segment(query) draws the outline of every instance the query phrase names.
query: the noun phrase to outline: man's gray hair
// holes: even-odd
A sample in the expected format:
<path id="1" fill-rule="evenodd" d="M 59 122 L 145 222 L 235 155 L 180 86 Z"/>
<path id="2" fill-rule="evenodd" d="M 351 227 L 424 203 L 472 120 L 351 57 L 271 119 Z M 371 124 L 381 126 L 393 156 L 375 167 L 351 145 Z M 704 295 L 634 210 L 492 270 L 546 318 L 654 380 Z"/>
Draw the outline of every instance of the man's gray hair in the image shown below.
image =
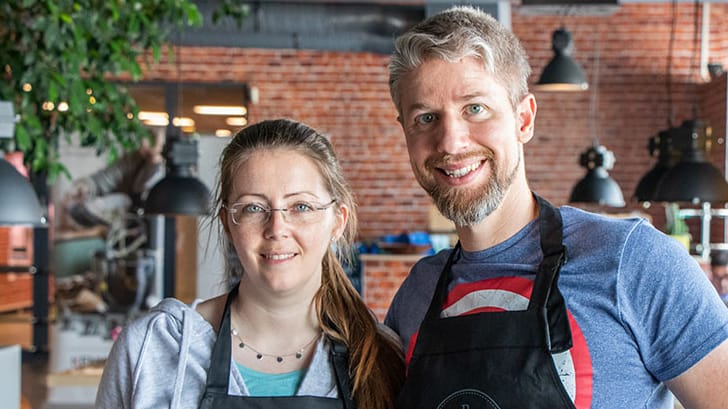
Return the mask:
<path id="1" fill-rule="evenodd" d="M 455 62 L 463 58 L 472 57 L 480 58 L 486 71 L 495 77 L 508 91 L 511 103 L 514 109 L 523 97 L 528 94 L 528 80 L 531 70 L 526 53 L 517 37 L 491 16 L 479 9 L 468 6 L 454 6 L 419 23 L 397 38 L 389 67 L 390 76 L 389 81 L 390 93 L 397 110 L 401 113 L 400 99 L 398 84 L 402 76 L 417 68 L 429 58 L 437 58 L 450 62 Z"/>

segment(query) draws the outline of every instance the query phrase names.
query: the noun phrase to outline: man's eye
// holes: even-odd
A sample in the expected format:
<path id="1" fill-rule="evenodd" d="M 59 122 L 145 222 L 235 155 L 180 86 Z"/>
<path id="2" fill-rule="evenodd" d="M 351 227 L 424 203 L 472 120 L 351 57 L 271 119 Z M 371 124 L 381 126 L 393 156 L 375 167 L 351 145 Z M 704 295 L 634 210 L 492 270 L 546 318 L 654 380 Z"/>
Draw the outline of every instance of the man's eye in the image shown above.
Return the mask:
<path id="1" fill-rule="evenodd" d="M 432 123 L 435 119 L 435 115 L 430 113 L 426 113 L 418 116 L 415 119 L 416 122 L 422 124 L 427 124 Z"/>
<path id="2" fill-rule="evenodd" d="M 309 203 L 303 202 L 298 202 L 288 208 L 293 212 L 299 213 L 308 212 L 314 210 L 314 206 Z"/>
<path id="3" fill-rule="evenodd" d="M 485 109 L 482 105 L 478 104 L 472 104 L 467 107 L 468 113 L 473 114 L 477 114 L 482 113 Z"/>

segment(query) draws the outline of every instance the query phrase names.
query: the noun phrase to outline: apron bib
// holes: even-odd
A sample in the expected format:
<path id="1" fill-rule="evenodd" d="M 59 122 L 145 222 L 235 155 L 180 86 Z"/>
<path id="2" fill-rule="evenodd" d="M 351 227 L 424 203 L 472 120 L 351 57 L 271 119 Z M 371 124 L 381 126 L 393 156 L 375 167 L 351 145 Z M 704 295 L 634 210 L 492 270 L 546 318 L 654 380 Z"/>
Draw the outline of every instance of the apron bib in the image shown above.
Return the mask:
<path id="1" fill-rule="evenodd" d="M 230 321 L 230 305 L 237 292 L 237 286 L 228 296 L 219 331 L 213 350 L 206 388 L 199 409 L 294 409 L 354 409 L 355 407 L 351 398 L 351 392 L 350 380 L 348 376 L 348 353 L 346 347 L 332 340 L 331 354 L 339 395 L 338 399 L 334 398 L 307 396 L 275 397 L 256 397 L 227 395 L 231 361 Z"/>
<path id="2" fill-rule="evenodd" d="M 419 331 L 404 385 L 397 402 L 397 408 L 408 409 L 436 408 L 441 409 L 576 409 L 558 376 L 551 354 L 569 350 L 572 345 L 571 333 L 565 304 L 557 285 L 559 271 L 565 260 L 565 248 L 562 244 L 562 223 L 560 213 L 539 196 L 535 196 L 539 205 L 540 243 L 544 257 L 537 272 L 531 297 L 527 309 L 522 311 L 485 312 L 444 318 L 439 317 L 446 298 L 451 266 L 460 250 L 460 243 L 454 248 L 441 274 L 431 303 Z"/>

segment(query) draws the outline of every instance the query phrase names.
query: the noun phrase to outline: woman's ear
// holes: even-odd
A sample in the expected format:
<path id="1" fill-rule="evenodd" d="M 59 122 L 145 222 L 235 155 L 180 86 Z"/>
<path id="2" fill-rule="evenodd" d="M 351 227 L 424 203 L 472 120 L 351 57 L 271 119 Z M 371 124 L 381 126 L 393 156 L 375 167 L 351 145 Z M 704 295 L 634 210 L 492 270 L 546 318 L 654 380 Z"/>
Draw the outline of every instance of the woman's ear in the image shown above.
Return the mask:
<path id="1" fill-rule="evenodd" d="M 336 224 L 334 228 L 332 239 L 335 241 L 344 233 L 347 223 L 349 215 L 349 209 L 346 205 L 342 204 L 338 207 L 338 211 L 336 213 Z"/>
<path id="2" fill-rule="evenodd" d="M 228 217 L 228 213 L 224 206 L 221 206 L 218 213 L 218 218 L 219 218 L 224 230 L 225 234 L 229 237 L 230 237 L 230 225 L 229 227 L 230 218 Z"/>

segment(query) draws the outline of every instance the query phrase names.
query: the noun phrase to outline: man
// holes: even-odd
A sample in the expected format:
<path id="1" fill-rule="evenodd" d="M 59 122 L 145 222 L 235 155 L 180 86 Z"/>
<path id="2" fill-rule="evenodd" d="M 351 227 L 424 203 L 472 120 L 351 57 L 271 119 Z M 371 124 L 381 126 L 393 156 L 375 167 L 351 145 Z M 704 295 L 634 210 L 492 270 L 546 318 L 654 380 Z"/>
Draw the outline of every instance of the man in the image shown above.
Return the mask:
<path id="1" fill-rule="evenodd" d="M 673 392 L 687 408 L 728 408 L 728 389 L 722 385 L 728 374 L 728 312 L 695 260 L 675 241 L 640 219 L 616 220 L 568 207 L 557 209 L 530 191 L 524 169 L 523 147 L 533 136 L 537 102 L 526 86 L 530 71 L 524 50 L 515 36 L 486 14 L 472 8 L 456 7 L 434 16 L 410 29 L 397 40 L 390 68 L 390 89 L 406 139 L 412 167 L 419 184 L 430 194 L 441 212 L 455 223 L 460 242 L 456 248 L 418 261 L 396 296 L 384 321 L 400 335 L 407 351 L 408 367 L 407 380 L 397 403 L 400 408 L 673 408 Z"/>
<path id="2" fill-rule="evenodd" d="M 129 212 L 140 208 L 147 193 L 164 175 L 164 167 L 162 153 L 166 134 L 161 130 L 154 134 L 153 144 L 147 139 L 143 139 L 139 150 L 127 152 L 111 165 L 74 181 L 72 185 L 65 193 L 61 202 L 66 213 L 60 225 L 73 230 L 82 230 L 101 226 L 110 227 L 115 220 L 120 221 Z"/>

